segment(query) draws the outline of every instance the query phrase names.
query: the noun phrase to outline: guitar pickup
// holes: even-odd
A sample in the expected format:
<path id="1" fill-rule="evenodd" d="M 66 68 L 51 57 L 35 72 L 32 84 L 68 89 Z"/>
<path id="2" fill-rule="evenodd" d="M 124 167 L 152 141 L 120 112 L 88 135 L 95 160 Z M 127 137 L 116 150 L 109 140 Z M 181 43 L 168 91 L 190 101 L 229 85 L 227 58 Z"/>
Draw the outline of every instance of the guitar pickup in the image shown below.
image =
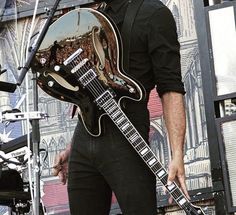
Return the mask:
<path id="1" fill-rule="evenodd" d="M 89 60 L 86 58 L 84 59 L 71 70 L 72 75 L 73 74 L 76 73 L 80 68 L 81 70 L 81 66 L 82 68 Z"/>
<path id="2" fill-rule="evenodd" d="M 106 106 L 107 103 L 109 103 L 113 102 L 112 98 L 114 97 L 110 91 L 108 90 L 105 91 L 95 100 L 98 105 L 98 106 L 102 107 Z"/>
<path id="3" fill-rule="evenodd" d="M 82 53 L 83 50 L 80 48 L 75 52 L 68 58 L 62 63 L 66 66 L 69 64 Z"/>
<path id="4" fill-rule="evenodd" d="M 95 70 L 91 69 L 87 71 L 84 75 L 79 78 L 79 80 L 83 86 L 86 86 L 87 85 L 98 76 L 97 75 L 94 71 Z"/>

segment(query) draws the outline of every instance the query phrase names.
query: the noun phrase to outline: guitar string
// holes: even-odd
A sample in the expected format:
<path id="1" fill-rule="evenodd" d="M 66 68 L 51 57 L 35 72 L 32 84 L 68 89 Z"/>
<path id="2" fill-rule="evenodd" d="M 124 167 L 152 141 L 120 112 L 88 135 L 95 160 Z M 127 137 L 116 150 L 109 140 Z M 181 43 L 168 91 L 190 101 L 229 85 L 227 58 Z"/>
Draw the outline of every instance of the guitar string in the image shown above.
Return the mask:
<path id="1" fill-rule="evenodd" d="M 101 90 L 101 92 L 97 91 L 99 92 L 99 95 L 105 91 L 105 90 L 99 81 L 95 78 L 95 80 L 94 78 L 91 82 L 94 80 L 94 83 L 96 86 L 94 86 L 96 90 L 96 88 L 97 86 L 97 90 Z M 82 72 L 88 72 L 86 71 L 90 69 L 89 66 L 87 66 L 87 63 L 85 65 L 81 67 Z M 89 61 L 87 62 L 89 63 L 91 62 Z M 80 58 L 79 58 L 80 60 L 82 59 Z M 92 66 L 91 67 L 92 69 Z"/>
<path id="2" fill-rule="evenodd" d="M 92 89 L 94 93 L 97 94 L 95 97 L 96 98 L 100 95 L 105 92 L 105 89 L 104 88 L 99 81 L 96 78 L 94 79 L 85 86 L 88 87 L 91 91 Z M 80 69 L 82 73 L 86 73 L 88 69 L 91 69 L 87 66 L 85 64 L 82 68 L 81 66 L 81 69 Z M 89 78 L 87 78 L 85 79 L 89 81 Z"/>
<path id="3" fill-rule="evenodd" d="M 72 68 L 76 67 L 77 63 L 80 63 L 83 59 L 82 60 L 81 56 L 77 56 L 76 58 L 72 60 L 71 65 L 74 67 Z M 90 91 L 95 98 L 97 97 L 96 94 L 97 92 L 99 95 L 99 91 L 96 90 L 96 88 L 94 89 L 93 85 L 91 89 L 91 87 L 87 85 L 88 88 L 90 88 Z M 79 79 L 83 74 L 81 73 L 85 72 L 83 70 L 83 65 L 79 70 L 75 72 L 75 74 Z M 99 89 L 97 89 L 103 91 L 103 89 L 101 88 Z M 82 67 L 82 72 L 80 71 L 81 69 Z"/>
<path id="4" fill-rule="evenodd" d="M 89 88 L 90 92 L 92 93 L 95 98 L 103 93 L 105 90 L 99 81 L 98 82 L 96 78 L 94 79 L 90 82 L 90 83 L 85 86 Z M 170 195 L 172 195 L 177 203 L 179 202 L 176 200 L 182 196 L 186 199 L 186 198 L 182 193 L 182 192 L 178 186 L 176 185 L 174 186 L 178 187 L 172 192 L 170 192 Z M 192 206 L 188 200 L 187 201 L 184 205 L 180 205 L 180 207 L 188 212 L 189 212 L 188 208 L 189 209 L 192 211 L 190 212 L 196 212 L 194 213 L 198 214 L 198 211 L 194 208 Z M 82 77 L 80 76 L 82 75 L 90 69 L 88 66 L 84 65 L 78 70 L 79 72 L 79 75 L 77 72 L 75 73 L 78 78 Z M 71 64 L 75 67 L 77 64 L 75 63 L 79 63 L 78 61 L 80 60 L 81 62 L 82 58 L 81 57 L 77 57 L 80 59 L 73 60 Z M 180 191 L 180 196 L 177 196 L 179 195 L 175 193 L 176 189 L 179 193 Z M 93 81 L 94 80 L 95 80 L 94 83 L 96 86 L 90 85 Z M 88 80 L 90 79 L 85 78 Z M 80 69 L 82 71 L 79 71 Z M 154 157 L 153 154 L 152 157 Z M 191 207 L 193 208 L 191 209 L 190 207 Z M 147 162 L 146 160 L 145 162 Z M 97 93 L 97 96 L 96 95 Z"/>
<path id="5" fill-rule="evenodd" d="M 98 89 L 100 88 L 97 89 L 93 87 L 95 86 L 90 86 L 88 83 L 87 87 L 90 88 L 91 93 L 92 93 L 95 98 L 97 97 L 96 94 L 96 92 L 99 96 L 100 92 L 101 94 L 103 90 L 102 88 Z M 84 68 L 83 70 L 83 66 L 77 71 L 79 72 L 75 72 L 75 74 L 78 78 L 82 77 L 80 76 L 83 75 L 83 72 L 86 72 Z M 81 62 L 82 58 L 80 56 L 76 58 L 80 58 L 79 59 L 75 59 L 75 62 L 72 61 L 72 65 L 75 67 L 76 66 L 76 62 L 78 62 L 78 63 Z M 98 91 L 101 90 L 101 92 Z M 77 61 L 79 60 L 79 62 Z"/>

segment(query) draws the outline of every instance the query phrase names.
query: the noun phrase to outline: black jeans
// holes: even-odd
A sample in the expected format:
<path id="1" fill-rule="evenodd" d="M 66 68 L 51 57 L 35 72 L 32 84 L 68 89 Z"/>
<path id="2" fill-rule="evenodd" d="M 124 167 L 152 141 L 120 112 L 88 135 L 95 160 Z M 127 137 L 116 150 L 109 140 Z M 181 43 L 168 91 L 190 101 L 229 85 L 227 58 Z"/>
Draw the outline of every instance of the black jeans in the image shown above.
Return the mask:
<path id="1" fill-rule="evenodd" d="M 68 189 L 70 209 L 72 215 L 108 215 L 110 210 L 112 190 L 114 192 L 124 215 L 156 215 L 156 180 L 153 174 L 132 147 L 110 119 L 105 119 L 105 135 L 98 137 L 93 137 L 88 134 L 83 126 L 79 122 L 75 130 L 72 143 L 72 150 L 69 162 Z"/>

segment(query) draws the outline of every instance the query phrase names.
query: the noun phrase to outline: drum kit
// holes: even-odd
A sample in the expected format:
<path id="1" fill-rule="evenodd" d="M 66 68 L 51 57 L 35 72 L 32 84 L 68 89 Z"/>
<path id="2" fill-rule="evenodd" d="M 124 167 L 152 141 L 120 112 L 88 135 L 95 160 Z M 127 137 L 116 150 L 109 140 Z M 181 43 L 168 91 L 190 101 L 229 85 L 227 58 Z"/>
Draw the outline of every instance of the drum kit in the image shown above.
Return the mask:
<path id="1" fill-rule="evenodd" d="M 29 190 L 29 183 L 25 180 L 23 175 L 27 167 L 26 161 L 22 161 L 22 155 L 23 157 L 22 149 L 25 150 L 23 145 L 26 145 L 26 137 L 17 138 L 5 144 L 1 143 L 0 154 L 0 205 L 8 207 L 10 214 L 15 214 L 20 215 L 26 214 L 30 212 L 31 202 L 31 196 Z M 14 157 L 14 154 L 21 156 Z"/>
<path id="2" fill-rule="evenodd" d="M 34 182 L 30 185 L 29 181 L 29 177 L 30 171 L 28 171 L 28 159 L 32 160 L 32 150 L 33 148 L 32 133 L 30 133 L 29 138 L 27 134 L 6 142 L 0 135 L 0 206 L 6 206 L 10 209 L 8 214 L 13 215 L 19 215 L 34 214 L 31 207 L 34 200 L 31 197 L 30 187 L 37 190 L 40 187 L 35 187 Z M 10 122 L 14 122 L 20 120 L 24 120 L 28 118 L 33 119 L 39 119 L 47 117 L 47 115 L 36 111 L 27 113 L 21 112 L 15 108 L 9 111 L 0 112 L 0 123 L 4 123 L 5 127 L 9 125 Z M 41 202 L 40 202 L 38 206 L 38 215 L 43 215 L 45 211 Z M 39 149 L 39 153 L 44 152 L 43 160 L 47 159 L 47 152 L 43 149 Z M 30 144 L 28 146 L 28 139 L 30 140 Z M 3 133 L 6 133 L 5 129 Z"/>

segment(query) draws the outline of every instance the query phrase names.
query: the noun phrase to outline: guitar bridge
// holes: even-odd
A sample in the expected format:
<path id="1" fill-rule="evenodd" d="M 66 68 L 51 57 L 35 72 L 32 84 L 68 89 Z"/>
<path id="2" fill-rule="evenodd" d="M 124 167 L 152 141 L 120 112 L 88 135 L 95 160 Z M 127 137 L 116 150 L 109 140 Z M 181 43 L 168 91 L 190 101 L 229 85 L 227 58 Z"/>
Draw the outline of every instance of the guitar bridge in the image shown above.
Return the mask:
<path id="1" fill-rule="evenodd" d="M 63 63 L 66 67 L 68 64 L 69 64 L 80 55 L 83 51 L 80 47 L 79 49 L 66 59 Z"/>

